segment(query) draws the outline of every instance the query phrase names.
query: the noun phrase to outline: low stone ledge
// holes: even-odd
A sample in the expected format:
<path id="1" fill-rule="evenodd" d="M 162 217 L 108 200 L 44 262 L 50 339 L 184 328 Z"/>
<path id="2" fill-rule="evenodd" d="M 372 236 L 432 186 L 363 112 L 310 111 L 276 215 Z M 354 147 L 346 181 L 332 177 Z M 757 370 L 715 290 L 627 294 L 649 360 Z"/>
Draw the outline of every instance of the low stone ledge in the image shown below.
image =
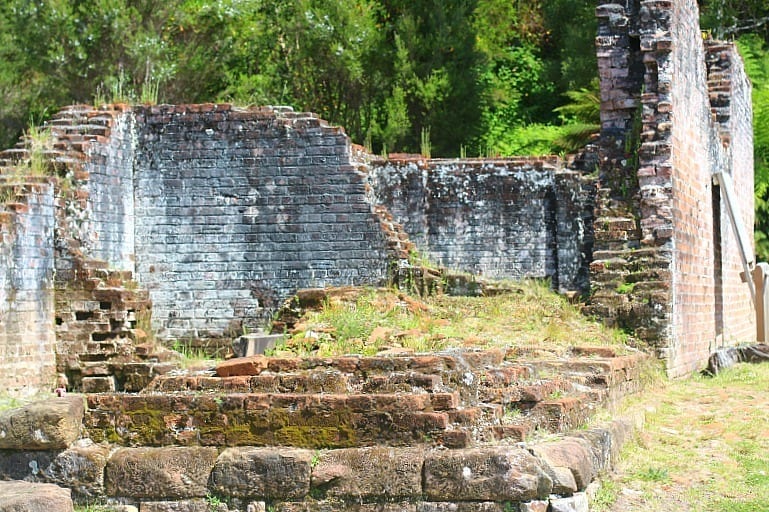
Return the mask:
<path id="1" fill-rule="evenodd" d="M 377 503 L 373 504 L 347 503 L 336 500 L 321 500 L 323 501 L 280 503 L 272 507 L 277 512 L 418 512 L 415 504 L 406 502 L 398 503 Z"/>
<path id="2" fill-rule="evenodd" d="M 44 478 L 48 481 L 71 489 L 76 499 L 94 500 L 104 495 L 104 472 L 110 453 L 110 447 L 103 445 L 98 445 L 87 439 L 76 441 L 69 449 L 58 454 L 54 460 L 42 471 Z"/>
<path id="3" fill-rule="evenodd" d="M 116 451 L 108 461 L 105 471 L 105 489 L 108 495 L 114 497 L 126 497 L 142 499 L 180 499 L 204 497 L 208 494 L 207 484 L 218 454 L 216 448 L 198 447 L 167 447 L 165 448 L 123 448 Z"/>
<path id="4" fill-rule="evenodd" d="M 242 447 L 225 449 L 217 458 L 217 447 L 120 448 L 113 452 L 108 445 L 96 445 L 86 440 L 79 441 L 64 451 L 5 451 L 0 458 L 1 478 L 56 482 L 72 489 L 79 497 L 88 499 L 113 498 L 139 501 L 139 512 L 198 512 L 209 494 L 241 504 L 249 502 L 272 502 L 276 511 L 429 512 L 506 512 L 512 506 L 516 512 L 583 511 L 584 490 L 598 472 L 613 467 L 621 445 L 629 436 L 635 422 L 617 419 L 608 425 L 574 433 L 554 441 L 531 446 L 528 450 L 509 446 L 455 449 L 428 448 L 424 446 L 398 448 L 380 446 L 319 451 L 282 447 Z"/>
<path id="5" fill-rule="evenodd" d="M 73 504 L 69 490 L 52 484 L 33 483 L 20 481 L 0 481 L 0 510 L 4 512 L 73 512 Z"/>
<path id="6" fill-rule="evenodd" d="M 219 506 L 214 505 L 203 499 L 197 499 L 174 501 L 156 501 L 144 502 L 140 504 L 139 512 L 228 512 L 228 508 L 224 503 Z"/>
<path id="7" fill-rule="evenodd" d="M 506 512 L 505 506 L 501 503 L 487 502 L 445 503 L 447 502 L 424 502 L 416 504 L 416 512 Z"/>
<path id="8" fill-rule="evenodd" d="M 84 415 L 84 399 L 79 396 L 73 395 L 64 397 L 58 397 L 31 403 L 22 407 L 5 411 L 0 414 L 0 450 L 50 450 L 65 449 L 79 437 Z"/>
<path id="9" fill-rule="evenodd" d="M 562 440 L 535 446 L 530 450 L 542 463 L 547 473 L 553 475 L 560 475 L 560 470 L 567 469 L 573 476 L 573 480 L 576 486 L 572 491 L 584 490 L 597 474 L 593 462 L 593 455 L 589 444 L 585 439 L 571 438 L 566 438 Z M 556 494 L 566 494 L 562 491 Z M 564 482 L 569 482 L 567 477 Z"/>
<path id="10" fill-rule="evenodd" d="M 524 501 L 545 498 L 551 493 L 553 484 L 551 478 L 543 471 L 535 457 L 525 450 L 517 448 L 502 447 L 476 448 L 476 449 L 437 451 L 429 454 L 426 458 L 424 468 L 424 493 L 430 499 L 437 501 Z"/>
<path id="11" fill-rule="evenodd" d="M 216 461 L 211 478 L 211 483 L 215 492 L 222 495 L 240 498 L 265 499 L 301 499 L 308 495 L 310 490 L 310 481 L 313 452 L 309 450 L 282 448 L 263 448 L 246 447 L 242 448 L 230 448 L 223 451 Z"/>
<path id="12" fill-rule="evenodd" d="M 369 448 L 334 450 L 321 454 L 317 465 L 312 470 L 312 488 L 323 491 L 327 496 L 342 497 L 358 497 L 362 499 L 380 498 L 385 499 L 416 498 L 422 495 L 422 469 L 425 457 L 424 450 L 417 448 L 400 448 L 373 447 Z"/>
<path id="13" fill-rule="evenodd" d="M 538 500 L 526 502 L 507 502 L 503 503 L 483 501 L 479 502 L 421 502 L 365 503 L 346 502 L 338 500 L 331 499 L 308 502 L 286 502 L 273 505 L 271 509 L 277 512 L 511 512 L 548 512 L 550 501 L 546 500 Z M 266 509 L 255 509 L 259 512 Z"/>

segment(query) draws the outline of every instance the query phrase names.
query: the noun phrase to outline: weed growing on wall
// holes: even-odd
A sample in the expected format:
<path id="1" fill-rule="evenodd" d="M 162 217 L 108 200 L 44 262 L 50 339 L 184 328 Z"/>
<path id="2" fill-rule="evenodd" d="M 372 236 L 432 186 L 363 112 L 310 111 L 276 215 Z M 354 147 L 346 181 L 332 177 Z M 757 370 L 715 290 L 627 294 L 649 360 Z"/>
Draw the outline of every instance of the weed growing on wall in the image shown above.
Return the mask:
<path id="1" fill-rule="evenodd" d="M 431 159 L 431 151 L 432 147 L 430 135 L 430 127 L 422 128 L 420 135 L 420 151 L 421 155 L 427 159 Z"/>
<path id="2" fill-rule="evenodd" d="M 36 177 L 52 175 L 53 169 L 47 153 L 53 148 L 54 138 L 49 128 L 32 125 L 26 131 L 22 139 L 26 153 L 24 157 L 13 165 L 3 170 L 4 181 L 0 189 L 0 203 L 5 203 L 16 200 L 24 191 L 23 185 L 26 177 Z"/>
<path id="3" fill-rule="evenodd" d="M 46 153 L 53 148 L 54 137 L 50 129 L 32 124 L 28 129 L 24 137 L 24 142 L 28 152 L 28 156 L 25 163 L 29 175 L 36 176 L 43 176 L 51 174 L 51 165 Z"/>

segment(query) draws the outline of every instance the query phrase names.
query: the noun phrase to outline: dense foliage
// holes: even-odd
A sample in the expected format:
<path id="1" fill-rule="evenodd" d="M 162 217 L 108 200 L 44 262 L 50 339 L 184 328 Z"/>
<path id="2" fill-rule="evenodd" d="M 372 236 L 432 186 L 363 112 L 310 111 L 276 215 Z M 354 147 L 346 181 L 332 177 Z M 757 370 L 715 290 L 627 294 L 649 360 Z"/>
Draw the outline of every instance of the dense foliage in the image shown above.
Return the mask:
<path id="1" fill-rule="evenodd" d="M 598 100 L 593 42 L 595 31 L 594 1 L 568 0 L 163 0 L 3 0 L 0 4 L 0 146 L 9 147 L 30 122 L 39 122 L 61 105 L 74 102 L 97 103 L 108 101 L 163 102 L 173 103 L 223 101 L 241 104 L 288 104 L 344 126 L 353 139 L 377 153 L 400 151 L 429 153 L 435 156 L 479 156 L 550 153 L 571 149 L 596 129 Z M 767 0 L 701 0 L 704 27 L 717 37 L 738 38 L 754 87 L 756 150 L 757 241 L 760 255 L 769 258 L 769 13 Z"/>
<path id="2" fill-rule="evenodd" d="M 592 4 L 576 0 L 420 0 L 169 0 L 162 2 L 147 0 L 4 0 L 0 9 L 0 145 L 8 146 L 31 119 L 39 120 L 63 103 L 129 99 L 175 103 L 209 101 L 229 101 L 242 104 L 286 104 L 315 113 L 346 128 L 354 140 L 375 150 L 420 152 L 428 145 L 434 155 L 510 153 L 530 149 L 549 152 L 555 149 L 548 141 L 559 130 L 541 128 L 542 134 L 517 135 L 530 123 L 564 124 L 573 119 L 552 111 L 567 101 L 565 92 L 589 85 L 596 72 L 592 42 L 595 26 Z"/>

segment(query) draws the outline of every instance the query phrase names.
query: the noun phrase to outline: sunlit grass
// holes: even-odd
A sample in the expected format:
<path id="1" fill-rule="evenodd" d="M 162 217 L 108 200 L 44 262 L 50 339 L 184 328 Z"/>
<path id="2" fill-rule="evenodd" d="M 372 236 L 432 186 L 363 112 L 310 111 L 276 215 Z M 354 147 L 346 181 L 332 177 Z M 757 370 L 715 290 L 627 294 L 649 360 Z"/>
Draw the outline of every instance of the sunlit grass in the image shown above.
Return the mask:
<path id="1" fill-rule="evenodd" d="M 769 364 L 748 365 L 742 364 L 721 373 L 715 378 L 696 376 L 653 388 L 626 403 L 627 411 L 643 409 L 646 414 L 646 427 L 624 449 L 619 474 L 591 510 L 600 511 L 620 510 L 612 504 L 624 494 L 640 496 L 633 507 L 623 504 L 621 510 L 646 511 L 680 510 L 683 503 L 690 510 L 713 512 L 769 511 L 769 383 Z"/>
<path id="2" fill-rule="evenodd" d="M 400 349 L 418 352 L 435 351 L 456 347 L 473 347 L 486 348 L 500 346 L 533 349 L 545 347 L 549 350 L 566 349 L 574 345 L 621 345 L 627 340 L 623 334 L 588 319 L 564 298 L 551 291 L 545 283 L 537 281 L 515 283 L 511 293 L 490 297 L 457 297 L 442 295 L 417 299 L 394 290 L 366 289 L 352 299 L 332 299 L 327 301 L 320 310 L 308 312 L 277 352 L 286 351 L 297 354 L 326 356 L 351 353 L 370 355 L 385 349 Z"/>

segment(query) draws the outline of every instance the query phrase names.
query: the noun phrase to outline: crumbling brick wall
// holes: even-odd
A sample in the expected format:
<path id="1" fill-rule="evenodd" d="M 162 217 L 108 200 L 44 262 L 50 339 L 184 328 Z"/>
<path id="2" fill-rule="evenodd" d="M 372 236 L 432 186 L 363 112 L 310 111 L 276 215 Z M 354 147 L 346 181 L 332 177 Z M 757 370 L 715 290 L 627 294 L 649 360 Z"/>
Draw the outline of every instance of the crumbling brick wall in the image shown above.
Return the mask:
<path id="1" fill-rule="evenodd" d="M 374 201 L 385 206 L 406 231 L 422 256 L 437 264 L 453 269 L 493 278 L 549 278 L 555 288 L 564 291 L 588 292 L 588 264 L 592 246 L 592 225 L 594 180 L 565 168 L 565 163 L 556 157 L 501 160 L 428 160 L 415 157 L 374 161 L 368 174 Z"/>
<path id="2" fill-rule="evenodd" d="M 676 376 L 696 371 L 717 344 L 755 340 L 755 327 L 748 287 L 740 282 L 741 266 L 736 241 L 717 188 L 713 184 L 713 172 L 724 171 L 732 176 L 741 209 L 741 221 L 749 233 L 753 223 L 752 141 L 749 125 L 751 118 L 749 87 L 737 53 L 732 45 L 708 44 L 711 51 L 707 54 L 698 23 L 699 10 L 693 0 L 674 2 L 667 0 L 630 0 L 622 4 L 599 5 L 599 34 L 597 40 L 602 100 L 601 187 L 596 227 L 597 248 L 591 270 L 596 289 L 594 311 L 637 333 L 652 343 L 666 360 L 669 374 Z"/>
<path id="3" fill-rule="evenodd" d="M 366 198 L 363 175 L 351 163 L 351 143 L 340 127 L 331 127 L 315 116 L 284 109 L 237 110 L 225 105 L 136 108 L 138 136 L 135 171 L 137 279 L 149 289 L 153 304 L 153 325 L 163 338 L 237 336 L 246 328 L 256 327 L 285 299 L 299 288 L 380 283 L 387 277 L 387 245 L 378 219 Z"/>
<path id="4" fill-rule="evenodd" d="M 712 115 L 716 120 L 724 151 L 725 160 L 721 168 L 729 174 L 734 184 L 735 200 L 742 225 L 753 245 L 754 201 L 754 167 L 751 87 L 735 44 L 708 40 L 705 45 L 708 68 L 708 88 Z M 716 341 L 718 345 L 733 340 L 753 340 L 756 332 L 753 316 L 754 307 L 746 290 L 746 285 L 738 277 L 743 270 L 735 235 L 726 213 L 723 201 L 719 201 L 720 221 L 716 227 L 720 240 L 720 278 L 716 278 Z M 718 262 L 715 270 L 718 276 Z"/>
<path id="5" fill-rule="evenodd" d="M 752 146 L 750 88 L 734 45 L 702 40 L 695 0 L 630 0 L 598 6 L 599 30 L 596 41 L 601 85 L 601 129 L 598 189 L 580 172 L 561 172 L 559 159 L 496 161 L 374 161 L 353 156 L 350 141 L 341 130 L 309 115 L 282 108 L 239 109 L 226 105 L 152 106 L 98 111 L 86 106 L 73 107 L 56 118 L 56 165 L 63 165 L 70 189 L 58 194 L 54 261 L 62 299 L 90 302 L 92 309 L 61 306 L 57 330 L 83 334 L 76 346 L 86 346 L 134 330 L 134 316 L 150 307 L 144 296 L 117 292 L 118 302 L 89 298 L 97 288 L 125 288 L 133 270 L 153 301 L 153 326 L 163 338 L 230 337 L 259 324 L 279 302 L 301 287 L 382 283 L 388 275 L 389 257 L 403 258 L 413 243 L 430 258 L 447 266 L 495 277 L 549 277 L 561 291 L 590 290 L 592 313 L 645 339 L 667 362 L 671 376 L 693 372 L 717 345 L 755 339 L 755 322 L 747 287 L 740 280 L 741 265 L 736 243 L 713 173 L 721 170 L 732 176 L 743 226 L 749 233 L 753 218 Z M 40 326 L 48 322 L 48 256 L 21 272 L 26 236 L 15 227 L 47 200 L 31 200 L 15 207 L 1 252 L 6 260 L 6 294 L 19 292 L 38 307 Z M 48 369 L 45 336 L 5 350 L 11 357 L 42 347 L 44 374 Z M 17 301 L 12 299 L 3 318 L 7 334 Z M 36 292 L 18 279 L 34 276 L 40 281 Z M 92 282 L 68 288 L 67 282 L 85 277 Z M 78 315 L 100 321 L 77 327 Z M 74 346 L 61 334 L 62 354 Z"/>

